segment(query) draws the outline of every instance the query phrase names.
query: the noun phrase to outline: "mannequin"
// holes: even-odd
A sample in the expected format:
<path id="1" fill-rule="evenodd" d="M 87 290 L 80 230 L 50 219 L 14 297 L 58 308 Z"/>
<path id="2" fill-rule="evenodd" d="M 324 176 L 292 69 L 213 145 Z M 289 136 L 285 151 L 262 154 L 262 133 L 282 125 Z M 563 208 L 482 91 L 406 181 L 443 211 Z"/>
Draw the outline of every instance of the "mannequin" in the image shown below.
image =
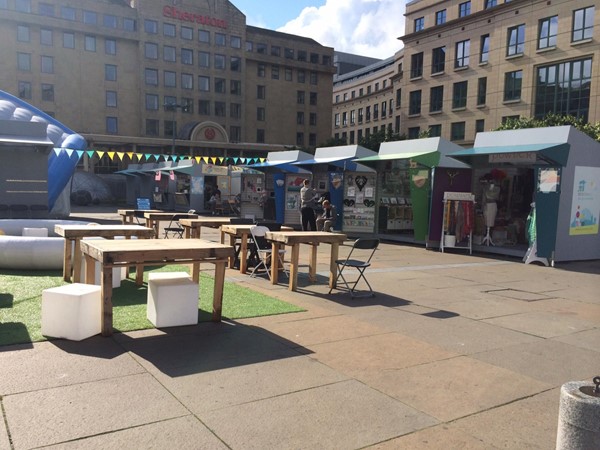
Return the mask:
<path id="1" fill-rule="evenodd" d="M 494 245 L 490 233 L 490 229 L 494 226 L 497 212 L 497 205 L 496 201 L 498 200 L 501 188 L 493 183 L 491 183 L 483 188 L 483 213 L 487 230 L 483 242 L 487 245 Z"/>

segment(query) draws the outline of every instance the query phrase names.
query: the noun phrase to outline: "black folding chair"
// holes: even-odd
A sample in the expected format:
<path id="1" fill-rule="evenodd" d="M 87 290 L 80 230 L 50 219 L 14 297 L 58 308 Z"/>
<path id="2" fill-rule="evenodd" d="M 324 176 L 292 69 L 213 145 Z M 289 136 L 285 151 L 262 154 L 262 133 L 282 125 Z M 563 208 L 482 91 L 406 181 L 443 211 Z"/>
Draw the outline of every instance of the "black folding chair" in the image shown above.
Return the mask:
<path id="1" fill-rule="evenodd" d="M 190 210 L 185 214 L 174 214 L 171 219 L 168 225 L 164 229 L 164 237 L 165 239 L 169 238 L 169 235 L 174 238 L 183 238 L 184 229 L 179 222 L 179 220 L 189 217 L 189 214 L 194 214 L 196 210 Z"/>
<path id="2" fill-rule="evenodd" d="M 352 297 L 371 297 L 375 295 L 371 286 L 365 276 L 365 271 L 371 264 L 370 262 L 381 241 L 375 238 L 359 238 L 354 243 L 346 259 L 336 259 L 337 270 L 336 285 L 341 277 L 346 288 L 350 291 Z M 359 275 L 358 278 L 350 283 L 354 283 L 351 288 L 349 283 L 344 276 L 343 272 L 347 267 L 357 269 Z M 369 288 L 368 292 L 361 294 L 357 294 L 356 287 L 358 283 L 362 278 Z M 328 291 L 331 293 L 333 288 Z"/>

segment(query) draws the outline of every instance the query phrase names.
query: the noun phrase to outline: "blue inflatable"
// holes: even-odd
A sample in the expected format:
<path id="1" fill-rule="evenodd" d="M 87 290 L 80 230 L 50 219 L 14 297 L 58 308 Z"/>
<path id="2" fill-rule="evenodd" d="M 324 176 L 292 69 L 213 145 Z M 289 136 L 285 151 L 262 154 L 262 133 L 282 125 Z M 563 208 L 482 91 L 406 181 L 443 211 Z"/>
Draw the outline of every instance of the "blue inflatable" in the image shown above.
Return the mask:
<path id="1" fill-rule="evenodd" d="M 53 142 L 55 148 L 74 150 L 85 150 L 87 146 L 86 140 L 80 135 L 76 133 L 52 117 L 37 108 L 18 98 L 0 89 L 0 120 L 11 120 L 47 123 L 47 138 Z M 51 152 L 49 156 L 48 165 L 48 209 L 52 210 L 57 199 L 66 186 L 73 174 L 79 159 L 78 152 Z"/>

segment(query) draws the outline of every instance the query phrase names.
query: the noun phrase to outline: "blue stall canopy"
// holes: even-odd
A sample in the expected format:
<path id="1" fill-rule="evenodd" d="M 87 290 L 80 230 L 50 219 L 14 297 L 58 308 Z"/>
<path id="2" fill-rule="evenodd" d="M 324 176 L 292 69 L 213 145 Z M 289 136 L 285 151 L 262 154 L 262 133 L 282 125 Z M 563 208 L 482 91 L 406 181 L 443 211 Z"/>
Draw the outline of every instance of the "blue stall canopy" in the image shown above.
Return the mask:
<path id="1" fill-rule="evenodd" d="M 278 172 L 297 173 L 302 173 L 309 174 L 310 172 L 295 165 L 294 163 L 310 159 L 314 155 L 298 150 L 292 150 L 286 151 L 269 152 L 265 161 L 260 163 L 244 166 L 253 169 L 257 169 L 263 171 L 271 169 Z"/>
<path id="2" fill-rule="evenodd" d="M 472 166 L 492 164 L 505 164 L 518 165 L 519 163 L 552 165 L 565 166 L 567 162 L 569 153 L 570 145 L 567 143 L 549 143 L 543 144 L 508 145 L 502 146 L 476 147 L 466 149 L 450 154 L 451 157 L 467 163 Z"/>
<path id="3" fill-rule="evenodd" d="M 326 147 L 316 148 L 314 158 L 296 162 L 293 165 L 307 166 L 319 164 L 323 164 L 332 165 L 341 169 L 350 171 L 367 172 L 374 172 L 376 171 L 372 168 L 356 162 L 357 158 L 368 157 L 376 155 L 376 152 L 358 145 L 345 145 L 347 146 Z"/>

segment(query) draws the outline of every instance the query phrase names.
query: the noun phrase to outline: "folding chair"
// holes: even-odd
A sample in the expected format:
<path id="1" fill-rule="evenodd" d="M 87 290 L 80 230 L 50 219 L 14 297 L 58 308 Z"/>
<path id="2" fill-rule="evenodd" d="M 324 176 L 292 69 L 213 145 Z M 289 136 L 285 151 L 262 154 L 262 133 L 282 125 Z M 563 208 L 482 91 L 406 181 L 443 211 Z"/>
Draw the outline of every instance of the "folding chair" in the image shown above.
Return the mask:
<path id="1" fill-rule="evenodd" d="M 264 269 L 270 280 L 272 277 L 271 269 L 272 251 L 272 245 L 265 238 L 265 233 L 269 231 L 268 227 L 260 226 L 254 226 L 250 229 L 256 252 L 259 260 L 258 264 L 256 264 L 251 273 L 251 277 L 255 277 L 258 269 Z M 278 256 L 279 260 L 279 264 L 286 276 L 289 276 L 287 271 L 284 266 L 283 255 L 285 254 L 285 250 L 279 250 Z"/>
<path id="2" fill-rule="evenodd" d="M 365 271 L 371 264 L 370 262 L 381 240 L 373 238 L 359 238 L 354 243 L 346 259 L 337 259 L 336 262 L 338 271 L 336 279 L 336 285 L 340 277 L 343 281 L 345 286 L 350 292 L 352 297 L 371 297 L 375 295 L 371 286 L 365 276 Z M 343 272 L 346 267 L 357 269 L 359 275 L 350 288 L 349 282 L 344 277 Z M 356 287 L 361 278 L 365 281 L 370 291 L 363 294 L 356 294 Z M 357 254 L 362 255 L 362 259 L 356 259 L 355 250 Z M 331 293 L 333 288 L 328 291 Z M 352 257 L 354 253 L 355 258 Z"/>
<path id="3" fill-rule="evenodd" d="M 171 219 L 168 225 L 164 229 L 164 238 L 167 239 L 169 238 L 169 234 L 171 234 L 173 238 L 183 238 L 184 228 L 180 225 L 179 220 L 189 217 L 189 214 L 194 214 L 196 210 L 192 210 L 187 211 L 189 212 L 185 214 L 174 214 Z"/>

